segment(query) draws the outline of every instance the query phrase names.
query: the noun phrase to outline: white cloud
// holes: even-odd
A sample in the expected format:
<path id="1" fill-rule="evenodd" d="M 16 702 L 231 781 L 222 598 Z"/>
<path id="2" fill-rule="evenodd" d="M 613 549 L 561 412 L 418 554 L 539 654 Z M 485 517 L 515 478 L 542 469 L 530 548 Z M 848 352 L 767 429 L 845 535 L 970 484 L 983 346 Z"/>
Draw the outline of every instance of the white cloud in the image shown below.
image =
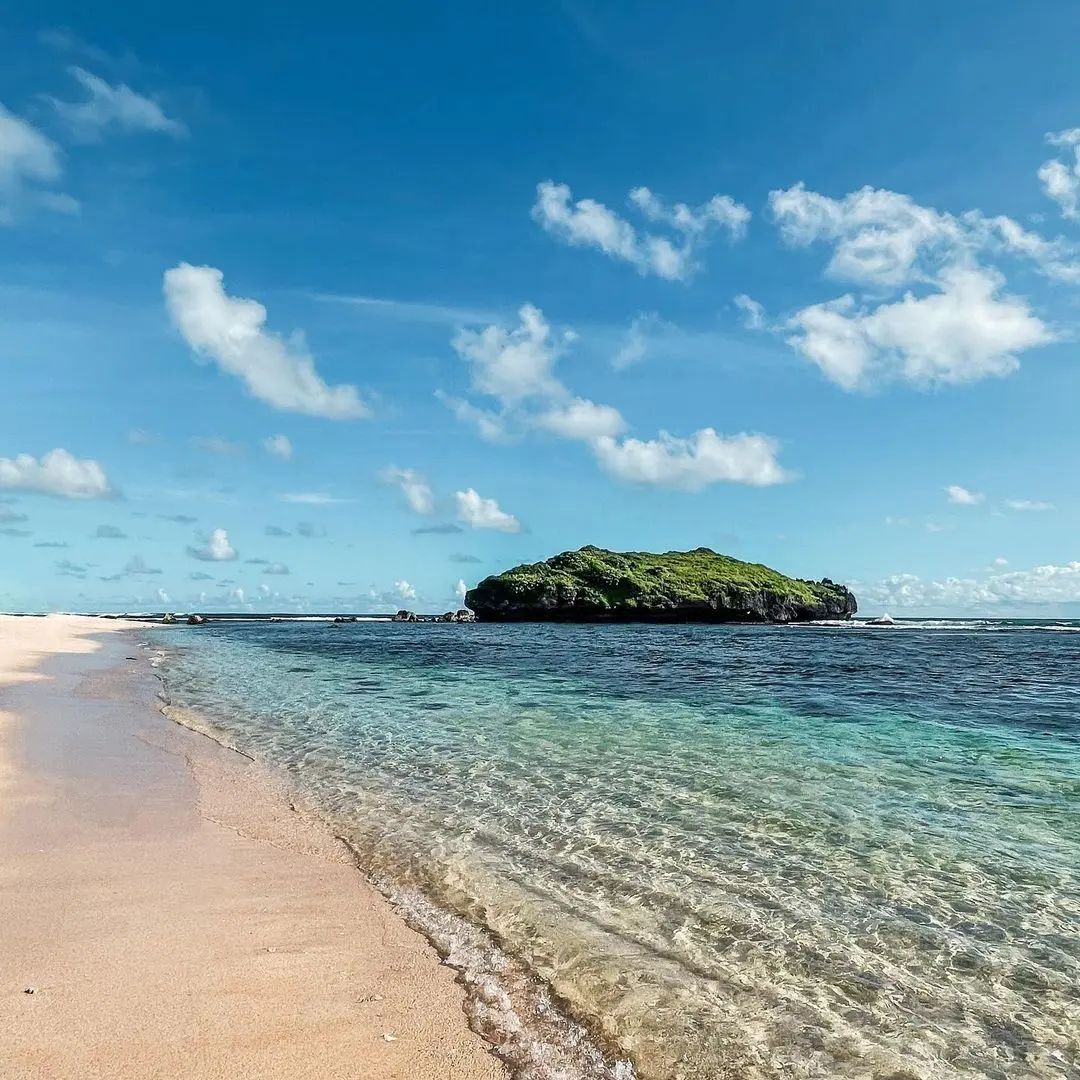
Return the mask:
<path id="1" fill-rule="evenodd" d="M 1003 557 L 998 556 L 993 561 L 993 565 L 996 567 L 1003 567 L 1008 565 L 1009 560 Z"/>
<path id="2" fill-rule="evenodd" d="M 747 329 L 756 330 L 764 329 L 766 323 L 764 306 L 746 294 L 739 294 L 734 297 L 734 303 L 743 314 L 743 324 Z"/>
<path id="3" fill-rule="evenodd" d="M 949 502 L 956 505 L 972 506 L 980 504 L 985 500 L 984 494 L 972 491 L 954 483 L 953 485 L 948 485 L 945 489 Z"/>
<path id="4" fill-rule="evenodd" d="M 988 216 L 975 209 L 955 216 L 922 206 L 906 195 L 866 186 L 837 200 L 806 189 L 802 182 L 788 189 L 771 191 L 769 205 L 786 243 L 803 247 L 820 240 L 833 244 L 834 251 L 827 268 L 829 275 L 866 286 L 897 288 L 907 284 L 936 282 L 943 268 L 971 263 L 976 253 L 999 253 L 1027 259 L 1045 276 L 1071 282 L 1080 281 L 1080 265 L 1075 248 L 1060 241 L 1049 241 L 1004 215 Z"/>
<path id="5" fill-rule="evenodd" d="M 1014 511 L 1029 512 L 1041 512 L 1053 510 L 1054 508 L 1053 504 L 1043 501 L 1023 499 L 1010 499 L 1006 501 L 1006 506 Z"/>
<path id="6" fill-rule="evenodd" d="M 157 102 L 150 98 L 137 93 L 125 84 L 112 85 L 103 79 L 79 67 L 70 67 L 69 72 L 88 94 L 84 101 L 70 103 L 53 98 L 51 102 L 77 138 L 87 141 L 98 141 L 104 134 L 114 131 L 122 133 L 150 132 L 166 134 L 178 139 L 187 135 L 187 129 L 183 124 L 167 116 Z"/>
<path id="7" fill-rule="evenodd" d="M 275 408 L 335 420 L 367 417 L 370 411 L 353 385 L 328 386 L 320 377 L 301 337 L 296 334 L 289 342 L 265 329 L 266 309 L 256 300 L 230 297 L 224 290 L 222 272 L 215 268 L 181 263 L 164 274 L 164 295 L 172 320 L 190 347 L 199 355 L 211 357 L 223 371 L 242 379 L 251 395 Z"/>
<path id="8" fill-rule="evenodd" d="M 887 609 L 909 608 L 942 610 L 946 612 L 993 611 L 1026 606 L 1080 603 L 1080 561 L 1060 565 L 1044 565 L 1025 570 L 995 572 L 979 578 L 950 578 L 926 581 L 914 574 L 895 574 L 880 582 L 855 585 L 863 610 L 877 604 Z"/>
<path id="9" fill-rule="evenodd" d="M 619 435 L 626 427 L 626 422 L 618 410 L 611 406 L 597 404 L 586 399 L 576 398 L 566 404 L 556 406 L 536 416 L 534 422 L 536 426 L 570 440 L 588 441 L 605 436 L 609 437 Z"/>
<path id="10" fill-rule="evenodd" d="M 49 185 L 58 181 L 62 173 L 61 154 L 55 143 L 27 122 L 0 105 L 0 225 L 11 223 L 18 205 L 32 203 L 62 212 L 71 212 L 78 209 L 78 203 L 66 195 L 40 190 L 39 185 Z"/>
<path id="11" fill-rule="evenodd" d="M 39 460 L 28 454 L 20 454 L 13 458 L 0 457 L 0 489 L 27 491 L 69 498 L 105 498 L 114 494 L 104 470 L 97 461 L 88 459 L 79 460 L 65 449 L 57 448 L 47 453 Z"/>
<path id="12" fill-rule="evenodd" d="M 765 435 L 744 433 L 723 437 L 711 428 L 704 428 L 687 438 L 677 438 L 663 431 L 656 440 L 644 441 L 629 437 L 620 441 L 608 436 L 600 437 L 593 442 L 593 448 L 601 467 L 622 480 L 690 491 L 696 491 L 717 482 L 731 482 L 762 486 L 778 484 L 793 478 L 780 465 L 776 458 L 778 447 L 776 441 Z"/>
<path id="13" fill-rule="evenodd" d="M 908 292 L 902 299 L 870 309 L 859 308 L 851 295 L 800 310 L 789 321 L 789 343 L 822 369 L 827 378 L 850 391 L 878 382 L 901 379 L 919 386 L 962 383 L 1011 372 L 1018 367 L 1016 353 L 1054 341 L 1053 331 L 1033 314 L 1023 298 L 999 294 L 1004 280 L 994 270 L 955 266 L 941 272 L 941 291 L 920 297 Z"/>
<path id="14" fill-rule="evenodd" d="M 380 479 L 385 483 L 399 486 L 411 509 L 418 514 L 432 514 L 435 508 L 434 494 L 430 485 L 424 476 L 414 469 L 389 466 L 380 472 Z"/>
<path id="15" fill-rule="evenodd" d="M 263 571 L 264 575 L 285 576 L 290 574 L 289 567 L 283 563 L 275 562 L 266 567 Z"/>
<path id="16" fill-rule="evenodd" d="M 394 582 L 394 587 L 396 595 L 402 600 L 416 600 L 417 596 L 415 588 L 406 580 L 402 579 Z"/>
<path id="17" fill-rule="evenodd" d="M 765 435 L 722 436 L 707 427 L 682 440 L 663 431 L 656 440 L 618 439 L 628 424 L 616 407 L 576 397 L 554 376 L 553 367 L 559 351 L 550 346 L 550 331 L 541 311 L 525 304 L 520 328 L 510 332 L 493 325 L 480 332 L 467 331 L 454 340 L 455 348 L 473 362 L 475 387 L 503 401 L 504 412 L 490 415 L 467 403 L 445 398 L 460 416 L 490 429 L 490 437 L 505 437 L 509 422 L 521 429 L 545 430 L 559 437 L 588 444 L 602 467 L 623 479 L 694 490 L 722 480 L 762 485 L 778 483 L 791 478 L 775 461 L 777 443 Z M 567 343 L 575 339 L 572 334 L 563 337 Z"/>
<path id="18" fill-rule="evenodd" d="M 455 492 L 458 518 L 473 529 L 488 529 L 510 533 L 521 532 L 520 522 L 512 515 L 501 510 L 495 499 L 482 497 L 473 488 Z"/>
<path id="19" fill-rule="evenodd" d="M 532 397 L 556 395 L 562 389 L 552 374 L 553 365 L 564 349 L 575 337 L 572 332 L 564 333 L 559 340 L 553 339 L 551 329 L 540 310 L 531 304 L 524 304 L 519 311 L 520 325 L 511 331 L 493 323 L 480 331 L 462 330 L 453 338 L 452 345 L 456 352 L 471 365 L 472 379 L 475 389 L 498 399 L 505 405 L 512 406 Z"/>
<path id="20" fill-rule="evenodd" d="M 468 590 L 467 586 L 463 579 L 459 579 L 453 588 L 453 595 L 457 597 L 458 601 L 463 604 Z"/>
<path id="21" fill-rule="evenodd" d="M 283 460 L 288 460 L 292 458 L 293 454 L 293 447 L 289 438 L 283 434 L 277 434 L 268 437 L 263 440 L 263 447 L 267 453 Z"/>
<path id="22" fill-rule="evenodd" d="M 202 547 L 188 546 L 187 551 L 191 557 L 204 561 L 232 561 L 236 559 L 238 554 L 231 544 L 226 529 L 218 528 L 212 531 L 206 544 Z"/>
<path id="23" fill-rule="evenodd" d="M 1058 159 L 1046 160 L 1037 172 L 1046 195 L 1057 203 L 1063 216 L 1073 220 L 1080 220 L 1080 127 L 1052 133 L 1048 133 L 1046 139 L 1051 144 L 1071 152 L 1072 160 L 1066 163 Z"/>
<path id="24" fill-rule="evenodd" d="M 573 201 L 570 187 L 549 180 L 539 183 L 532 216 L 545 230 L 573 246 L 593 247 L 610 256 L 630 263 L 643 275 L 652 274 L 668 280 L 686 280 L 699 268 L 695 255 L 714 230 L 724 228 L 734 240 L 743 235 L 751 215 L 748 209 L 725 195 L 718 195 L 695 209 L 679 202 L 669 207 L 647 188 L 639 187 L 630 192 L 629 201 L 649 222 L 666 226 L 670 235 L 661 235 L 636 229 L 632 224 L 601 203 L 591 199 Z"/>

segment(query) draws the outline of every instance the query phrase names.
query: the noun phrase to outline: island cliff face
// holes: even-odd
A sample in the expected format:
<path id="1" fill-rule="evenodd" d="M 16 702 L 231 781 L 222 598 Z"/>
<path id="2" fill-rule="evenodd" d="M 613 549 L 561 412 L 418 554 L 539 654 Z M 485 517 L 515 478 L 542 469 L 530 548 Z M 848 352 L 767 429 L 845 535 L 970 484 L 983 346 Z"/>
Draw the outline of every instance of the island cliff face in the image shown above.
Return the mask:
<path id="1" fill-rule="evenodd" d="M 760 564 L 748 563 L 704 549 L 658 554 L 639 552 L 616 553 L 588 545 L 540 563 L 522 565 L 485 579 L 467 593 L 465 602 L 482 621 L 745 622 L 786 622 L 848 618 L 857 611 L 857 600 L 847 588 L 825 579 L 815 582 L 791 578 Z"/>

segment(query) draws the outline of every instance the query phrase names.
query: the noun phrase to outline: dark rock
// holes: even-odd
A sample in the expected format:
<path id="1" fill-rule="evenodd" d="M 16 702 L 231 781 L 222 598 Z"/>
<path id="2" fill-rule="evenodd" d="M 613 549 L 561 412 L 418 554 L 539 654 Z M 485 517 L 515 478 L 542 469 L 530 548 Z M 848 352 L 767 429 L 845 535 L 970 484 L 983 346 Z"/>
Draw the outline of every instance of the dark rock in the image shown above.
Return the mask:
<path id="1" fill-rule="evenodd" d="M 204 625 L 207 621 L 205 617 L 199 614 L 192 614 L 187 617 L 186 623 L 190 625 Z"/>
<path id="2" fill-rule="evenodd" d="M 405 609 L 401 609 L 395 614 L 392 621 L 399 622 L 415 622 L 419 620 L 416 613 Z"/>
<path id="3" fill-rule="evenodd" d="M 466 602 L 481 621 L 514 621 L 786 622 L 848 618 L 858 610 L 855 596 L 846 588 L 827 579 L 817 582 L 791 578 L 765 566 L 720 555 L 707 548 L 659 554 L 639 552 L 617 553 L 590 546 L 564 553 L 542 563 L 523 565 L 486 579 L 466 594 Z"/>
<path id="4" fill-rule="evenodd" d="M 465 608 L 462 608 L 457 610 L 452 620 L 459 623 L 473 623 L 477 621 L 477 617 L 475 613 Z"/>
<path id="5" fill-rule="evenodd" d="M 166 613 L 162 618 L 162 623 L 168 625 L 175 624 L 177 621 L 175 614 L 170 613 Z"/>

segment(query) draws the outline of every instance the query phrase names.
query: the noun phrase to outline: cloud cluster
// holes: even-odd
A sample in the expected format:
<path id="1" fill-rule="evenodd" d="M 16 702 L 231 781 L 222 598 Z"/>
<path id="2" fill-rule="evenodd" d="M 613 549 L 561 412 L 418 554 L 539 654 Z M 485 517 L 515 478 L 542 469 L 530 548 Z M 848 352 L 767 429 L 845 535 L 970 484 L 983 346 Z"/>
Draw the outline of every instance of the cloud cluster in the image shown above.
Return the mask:
<path id="1" fill-rule="evenodd" d="M 368 416 L 370 411 L 353 385 L 330 386 L 320 377 L 300 335 L 288 341 L 265 329 L 267 310 L 255 300 L 228 296 L 224 288 L 222 272 L 216 268 L 181 263 L 164 274 L 164 295 L 171 318 L 186 342 L 198 355 L 212 359 L 223 372 L 240 378 L 252 396 L 275 408 L 335 420 L 355 419 Z"/>
<path id="2" fill-rule="evenodd" d="M 662 431 L 656 439 L 646 441 L 625 436 L 628 424 L 617 408 L 573 395 L 555 374 L 555 364 L 577 337 L 570 331 L 556 338 L 540 310 L 527 304 L 519 310 L 520 325 L 512 330 L 499 326 L 461 332 L 452 340 L 453 347 L 470 366 L 474 390 L 494 398 L 502 408 L 497 414 L 454 399 L 447 399 L 458 418 L 468 421 L 481 417 L 480 433 L 505 438 L 510 430 L 543 432 L 588 446 L 601 468 L 625 481 L 694 491 L 719 481 L 761 485 L 777 484 L 792 478 L 777 462 L 778 443 L 767 435 L 743 433 L 727 436 L 705 427 L 682 439 Z"/>
<path id="3" fill-rule="evenodd" d="M 636 188 L 629 193 L 628 203 L 652 225 L 665 227 L 666 234 L 639 229 L 600 202 L 587 198 L 574 202 L 570 186 L 549 180 L 539 183 L 532 216 L 546 231 L 570 245 L 594 248 L 613 258 L 627 262 L 643 275 L 651 274 L 667 280 L 686 280 L 699 269 L 697 253 L 717 229 L 725 230 L 733 240 L 743 236 L 751 216 L 749 210 L 726 195 L 717 195 L 694 209 L 681 202 L 669 206 L 645 186 Z"/>
<path id="4" fill-rule="evenodd" d="M 914 574 L 896 574 L 876 583 L 860 584 L 856 589 L 863 611 L 876 607 L 888 610 L 909 608 L 960 612 L 993 612 L 1028 606 L 1080 604 L 1080 561 L 1060 565 L 1044 565 L 1025 570 L 992 573 L 982 577 L 925 580 Z"/>
<path id="5" fill-rule="evenodd" d="M 13 458 L 0 457 L 0 489 L 18 490 L 69 498 L 106 498 L 112 496 L 114 492 L 104 471 L 97 461 L 89 459 L 79 460 L 64 448 L 57 448 L 47 453 L 39 460 L 28 454 L 20 454 Z"/>
<path id="6" fill-rule="evenodd" d="M 836 200 L 799 185 L 769 193 L 770 208 L 784 240 L 793 247 L 825 242 L 834 248 L 826 269 L 830 276 L 855 283 L 867 291 L 860 301 L 850 294 L 799 310 L 786 322 L 789 343 L 845 390 L 855 390 L 898 379 L 921 387 L 961 383 L 1009 373 L 1018 366 L 1018 353 L 1053 342 L 1056 333 L 1033 313 L 1025 299 L 1005 292 L 1005 279 L 998 269 L 979 260 L 1002 255 L 1029 261 L 1041 274 L 1066 282 L 1080 282 L 1080 264 L 1073 249 L 1061 241 L 1049 241 L 1005 216 L 989 217 L 976 210 L 956 216 L 923 206 L 904 194 L 865 187 Z M 879 302 L 881 293 L 909 287 L 899 300 Z"/>

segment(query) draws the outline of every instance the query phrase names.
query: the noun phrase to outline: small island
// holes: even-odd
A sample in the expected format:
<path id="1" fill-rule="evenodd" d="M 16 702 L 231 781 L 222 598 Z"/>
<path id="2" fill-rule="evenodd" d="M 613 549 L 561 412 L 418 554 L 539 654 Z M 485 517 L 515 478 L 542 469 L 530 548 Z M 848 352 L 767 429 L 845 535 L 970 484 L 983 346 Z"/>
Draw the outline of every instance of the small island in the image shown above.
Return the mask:
<path id="1" fill-rule="evenodd" d="M 613 552 L 590 545 L 537 563 L 521 565 L 485 579 L 466 594 L 466 604 L 481 621 L 652 622 L 724 623 L 728 622 L 777 623 L 848 618 L 857 612 L 857 600 L 850 590 L 826 578 L 816 582 L 792 578 L 763 565 L 741 561 L 703 547 L 684 552 Z"/>

